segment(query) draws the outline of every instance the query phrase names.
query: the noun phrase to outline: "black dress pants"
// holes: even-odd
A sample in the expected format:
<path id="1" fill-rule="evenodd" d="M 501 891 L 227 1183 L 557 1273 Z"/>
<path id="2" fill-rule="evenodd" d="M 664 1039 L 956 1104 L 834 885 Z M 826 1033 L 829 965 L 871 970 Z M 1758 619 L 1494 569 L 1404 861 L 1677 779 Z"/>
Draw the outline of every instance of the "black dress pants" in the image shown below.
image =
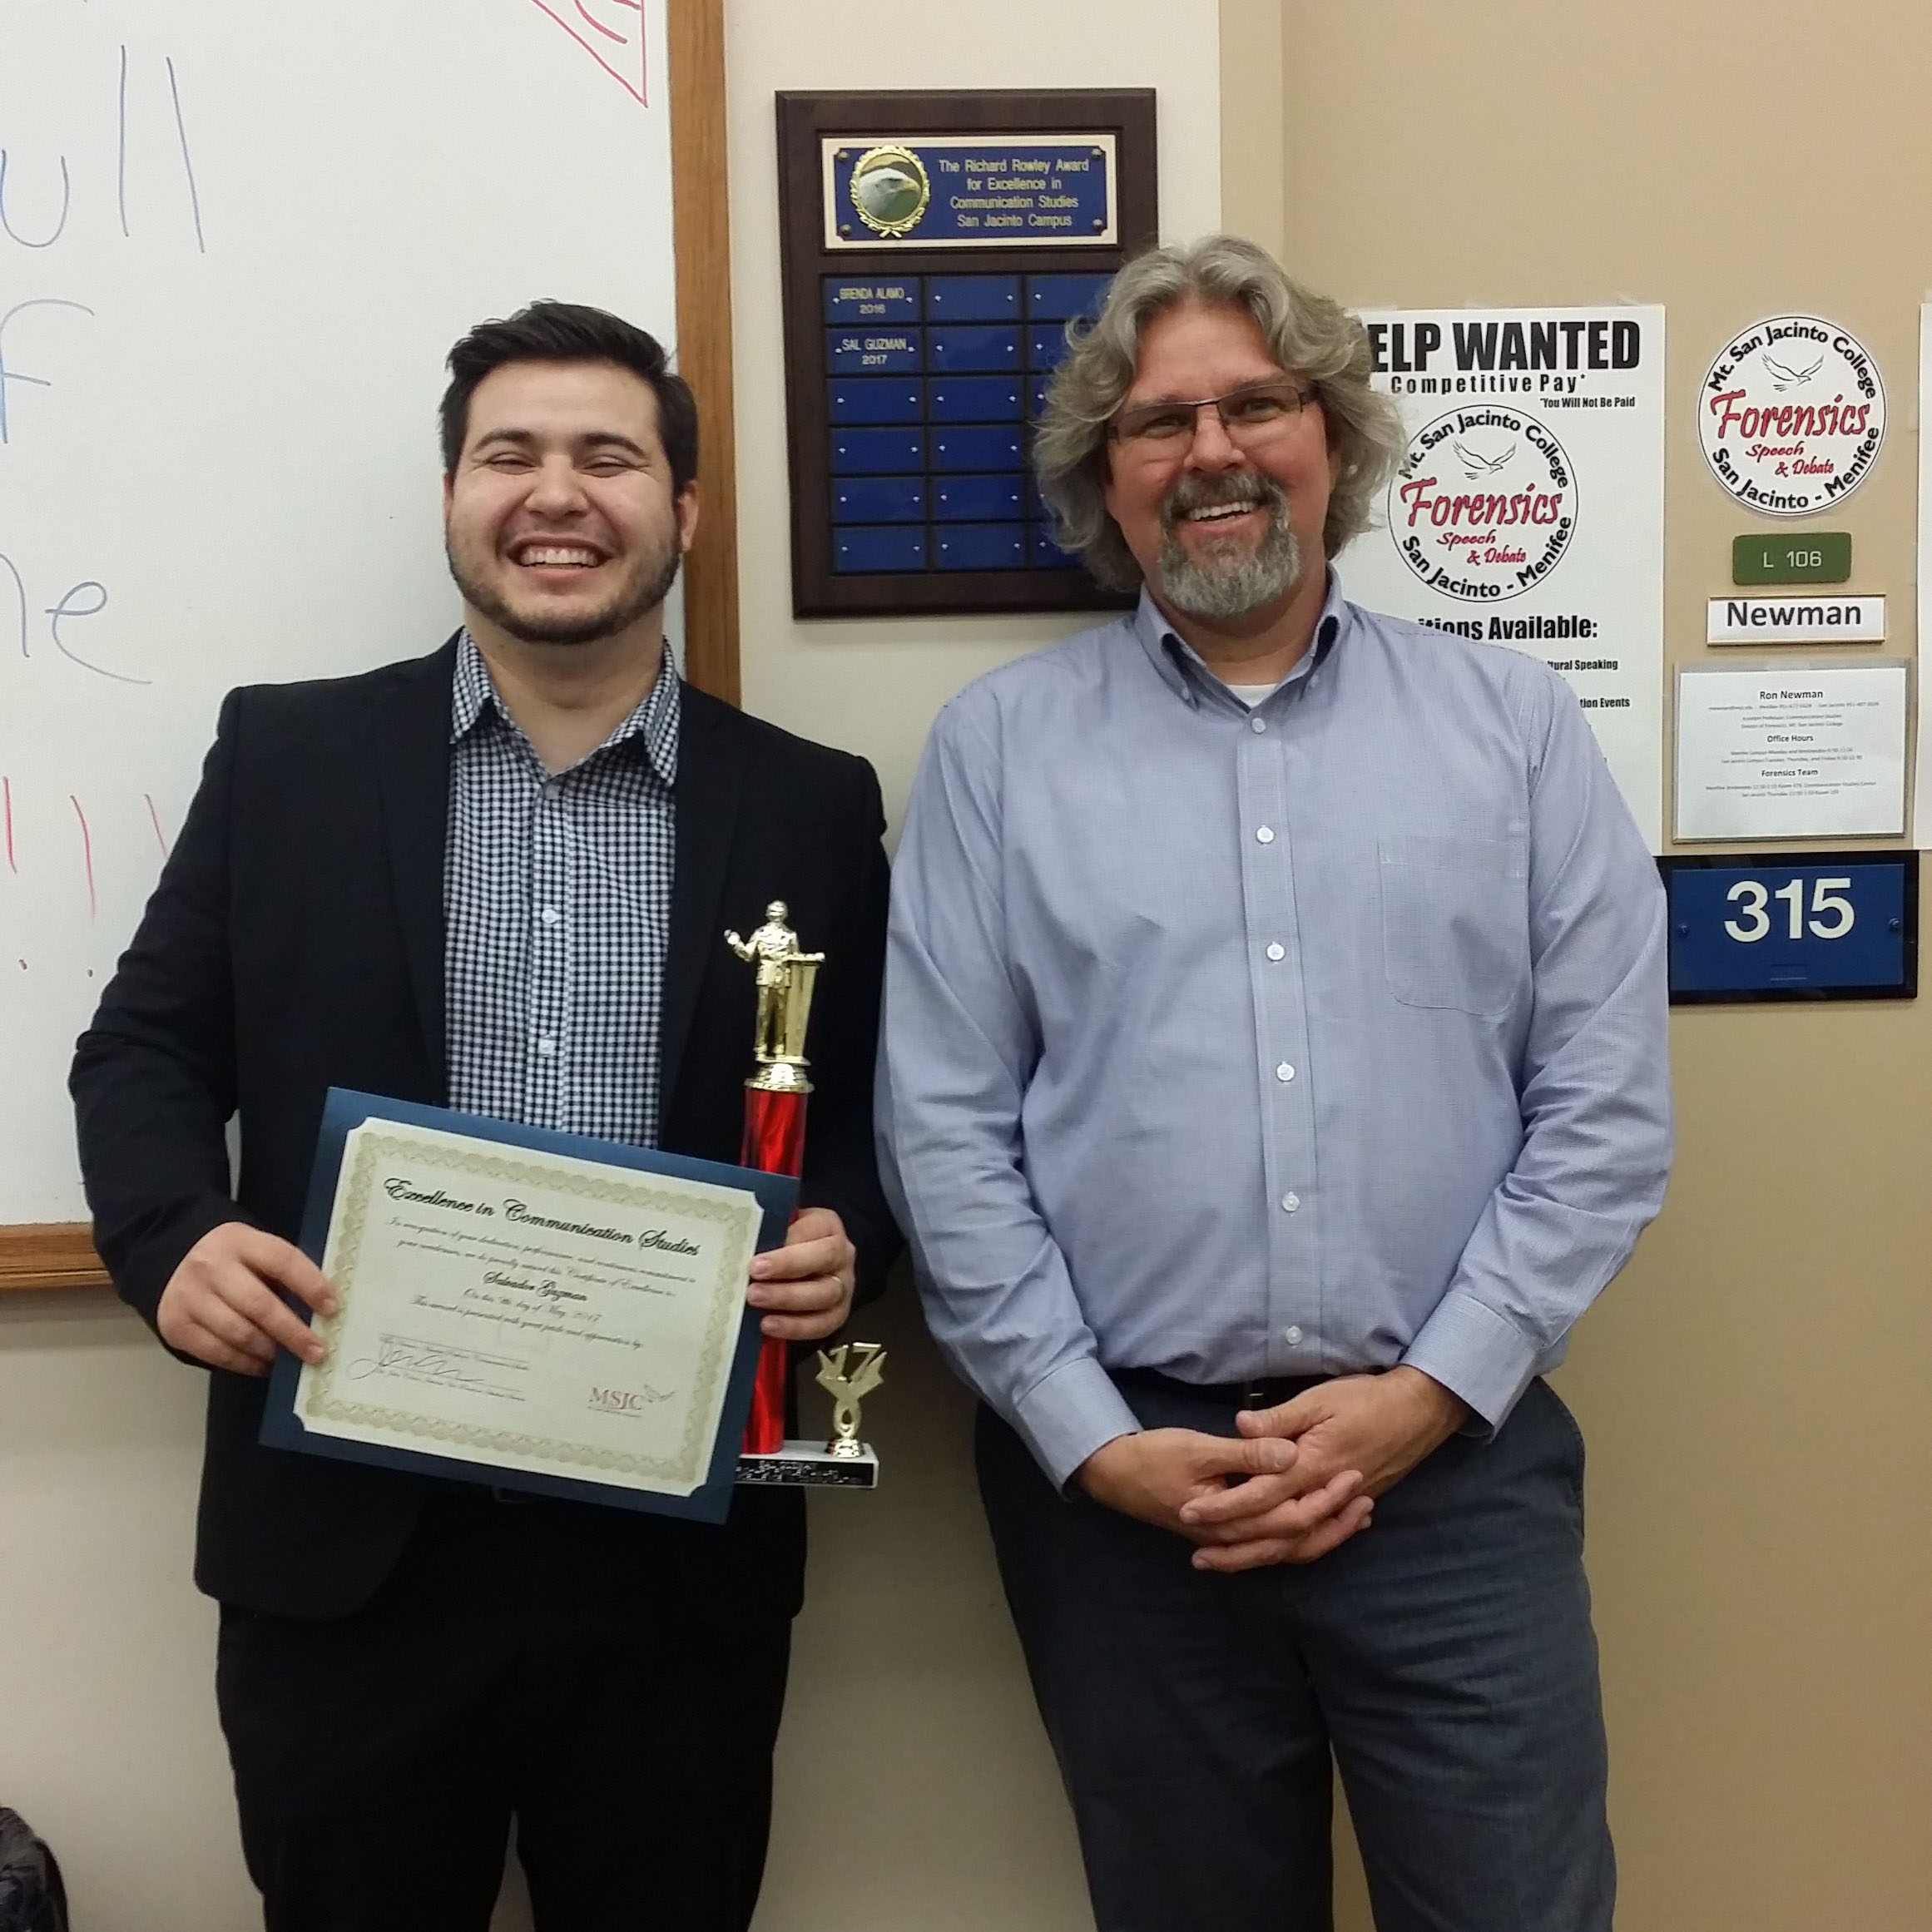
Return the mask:
<path id="1" fill-rule="evenodd" d="M 486 1491 L 455 1487 L 431 1507 L 402 1562 L 369 1606 L 344 1619 L 311 1623 L 223 1606 L 218 1652 L 217 1699 L 233 1765 L 247 1868 L 264 1898 L 266 1932 L 485 1932 L 500 1886 L 513 1821 L 538 1932 L 745 1932 L 756 1903 L 769 1827 L 771 1751 L 784 1701 L 790 1620 L 682 1601 L 660 1525 L 622 1511 L 542 1500 L 498 1502 Z"/>
<path id="2" fill-rule="evenodd" d="M 1615 1874 L 1605 1811 L 1606 1752 L 1582 1550 L 1583 1443 L 1558 1397 L 1537 1380 L 1492 1441 L 1454 1436 L 1378 1501 L 1372 1527 L 1314 1563 L 1223 1576 L 1193 1570 L 1182 1538 L 1053 1488 L 1011 1429 L 982 1410 L 978 1439 L 980 1483 L 1011 1608 L 1076 1816 L 1099 1932 L 1330 1932 L 1332 1777 L 1340 1767 L 1380 1932 L 1611 1932 Z M 1122 1390 L 1144 1424 L 1233 1435 L 1236 1393 L 1192 1391 L 1157 1377 L 1121 1375 Z"/>

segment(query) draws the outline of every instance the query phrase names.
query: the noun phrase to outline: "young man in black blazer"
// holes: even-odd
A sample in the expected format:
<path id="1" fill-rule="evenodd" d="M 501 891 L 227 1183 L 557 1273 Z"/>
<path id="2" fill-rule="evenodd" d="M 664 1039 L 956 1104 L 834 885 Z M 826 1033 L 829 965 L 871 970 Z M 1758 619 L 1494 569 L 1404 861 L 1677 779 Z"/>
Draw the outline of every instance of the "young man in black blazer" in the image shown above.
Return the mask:
<path id="1" fill-rule="evenodd" d="M 260 1447 L 263 1376 L 279 1347 L 315 1359 L 320 1345 L 277 1292 L 328 1309 L 329 1285 L 294 1246 L 324 1093 L 334 1084 L 735 1161 L 752 1037 L 754 983 L 720 936 L 782 898 L 809 945 L 828 954 L 813 1021 L 815 1097 L 800 1213 L 785 1249 L 757 1262 L 748 1292 L 768 1335 L 806 1343 L 830 1335 L 882 1275 L 896 1240 L 874 1172 L 869 1101 L 886 901 L 879 794 L 864 761 L 790 737 L 681 684 L 663 646 L 662 607 L 697 520 L 695 407 L 652 339 L 602 311 L 543 302 L 458 343 L 443 409 L 446 539 L 465 627 L 430 657 L 338 681 L 233 692 L 178 846 L 77 1056 L 72 1081 L 96 1238 L 121 1290 L 177 1356 L 211 1370 L 196 1578 L 221 1605 L 216 1692 L 235 1771 L 245 1850 L 272 1932 L 483 1932 L 512 1825 L 544 1932 L 740 1932 L 755 1904 L 769 1816 L 770 1761 L 802 1582 L 805 1523 L 795 1493 L 742 1491 L 722 1528 L 552 1501 Z M 231 1179 L 225 1129 L 239 1119 L 240 1167 Z"/>

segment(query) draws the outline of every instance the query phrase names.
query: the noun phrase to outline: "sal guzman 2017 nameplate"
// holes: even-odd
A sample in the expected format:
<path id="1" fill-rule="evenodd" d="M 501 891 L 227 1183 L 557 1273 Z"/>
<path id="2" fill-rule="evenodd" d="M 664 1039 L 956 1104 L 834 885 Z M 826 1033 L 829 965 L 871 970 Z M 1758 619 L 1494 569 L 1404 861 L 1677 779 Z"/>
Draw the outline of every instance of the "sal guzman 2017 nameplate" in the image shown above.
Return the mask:
<path id="1" fill-rule="evenodd" d="M 1154 97 L 1147 90 L 1058 92 L 781 94 L 779 104 L 795 609 L 798 616 L 1102 608 L 1118 606 L 1056 542 L 1053 521 L 1029 474 L 1032 433 L 1072 327 L 1095 313 L 1120 262 L 1155 236 Z"/>

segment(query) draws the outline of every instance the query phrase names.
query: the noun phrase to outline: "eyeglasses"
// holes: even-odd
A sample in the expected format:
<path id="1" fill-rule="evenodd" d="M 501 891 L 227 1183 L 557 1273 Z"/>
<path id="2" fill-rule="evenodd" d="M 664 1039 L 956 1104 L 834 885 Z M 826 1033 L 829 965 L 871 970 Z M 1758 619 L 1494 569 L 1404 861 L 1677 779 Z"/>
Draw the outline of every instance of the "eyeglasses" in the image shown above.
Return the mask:
<path id="1" fill-rule="evenodd" d="M 1177 450 L 1192 440 L 1201 409 L 1212 407 L 1229 438 L 1245 447 L 1262 441 L 1290 426 L 1317 392 L 1288 378 L 1246 385 L 1220 396 L 1191 401 L 1160 400 L 1121 409 L 1107 426 L 1112 438 L 1139 448 Z"/>

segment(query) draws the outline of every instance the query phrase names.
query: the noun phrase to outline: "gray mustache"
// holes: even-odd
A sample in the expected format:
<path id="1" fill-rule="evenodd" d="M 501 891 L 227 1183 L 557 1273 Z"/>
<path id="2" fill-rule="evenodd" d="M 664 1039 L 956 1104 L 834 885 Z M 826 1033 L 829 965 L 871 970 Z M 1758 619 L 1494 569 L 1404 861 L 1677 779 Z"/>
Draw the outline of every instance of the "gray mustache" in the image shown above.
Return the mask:
<path id="1" fill-rule="evenodd" d="M 1229 478 L 1184 478 L 1173 487 L 1162 504 L 1162 523 L 1170 529 L 1181 517 L 1202 508 L 1231 505 L 1249 506 L 1265 505 L 1279 509 L 1286 504 L 1286 493 L 1275 480 L 1258 475 Z"/>

